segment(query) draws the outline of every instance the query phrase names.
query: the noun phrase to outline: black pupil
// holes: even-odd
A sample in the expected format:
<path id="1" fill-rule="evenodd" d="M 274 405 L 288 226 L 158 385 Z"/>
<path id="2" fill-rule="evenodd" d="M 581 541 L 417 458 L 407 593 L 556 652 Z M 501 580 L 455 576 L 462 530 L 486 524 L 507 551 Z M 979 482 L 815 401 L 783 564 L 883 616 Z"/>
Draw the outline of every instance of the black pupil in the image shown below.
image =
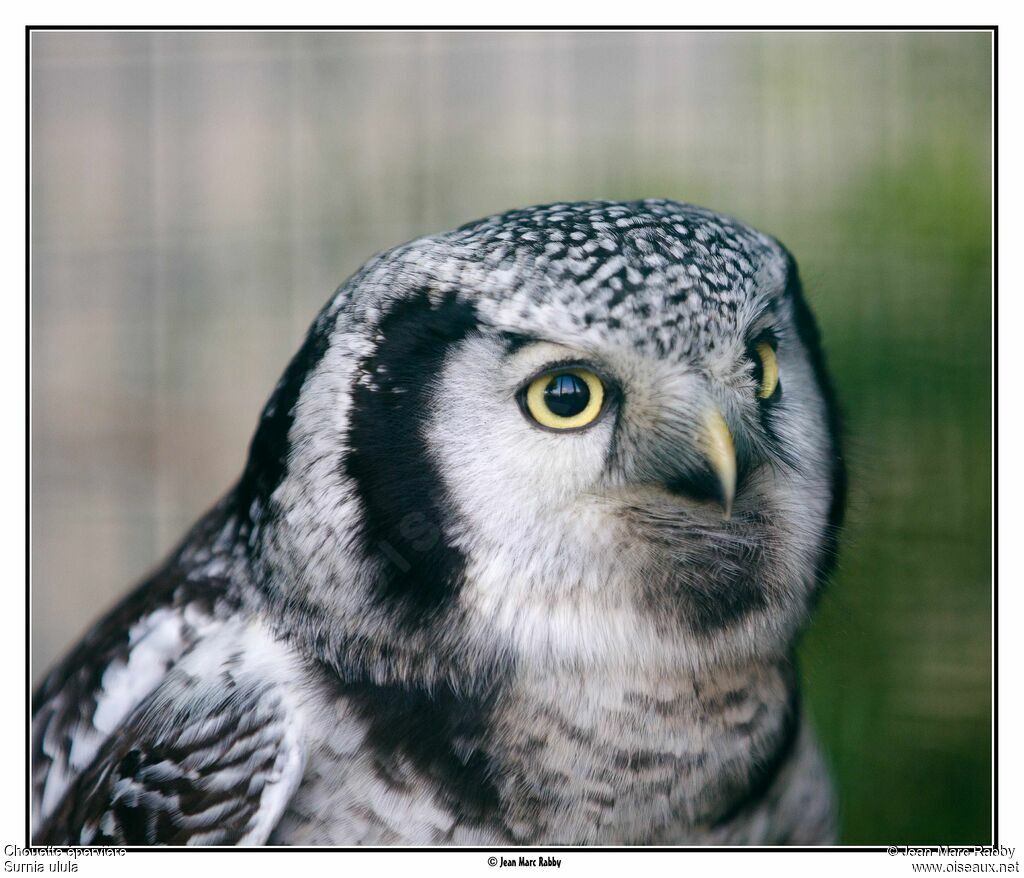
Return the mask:
<path id="1" fill-rule="evenodd" d="M 567 418 L 575 416 L 585 410 L 590 400 L 590 391 L 585 381 L 573 374 L 561 374 L 553 377 L 545 389 L 544 394 L 545 403 L 551 412 L 560 417 Z"/>

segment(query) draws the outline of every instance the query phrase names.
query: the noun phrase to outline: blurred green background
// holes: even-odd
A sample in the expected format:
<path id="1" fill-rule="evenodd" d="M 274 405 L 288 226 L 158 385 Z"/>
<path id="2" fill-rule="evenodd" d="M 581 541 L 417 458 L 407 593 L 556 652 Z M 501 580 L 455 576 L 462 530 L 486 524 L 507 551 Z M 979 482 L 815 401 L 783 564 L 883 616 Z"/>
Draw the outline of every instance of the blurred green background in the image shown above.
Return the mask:
<path id="1" fill-rule="evenodd" d="M 839 571 L 802 648 L 808 702 L 839 778 L 845 844 L 982 843 L 991 839 L 991 36 L 987 33 L 112 33 L 37 32 L 32 35 L 32 654 L 35 679 L 91 620 L 154 564 L 239 472 L 260 407 L 317 310 L 343 278 L 375 251 L 506 208 L 556 200 L 660 196 L 696 202 L 737 216 L 781 238 L 799 259 L 846 415 L 852 500 Z"/>

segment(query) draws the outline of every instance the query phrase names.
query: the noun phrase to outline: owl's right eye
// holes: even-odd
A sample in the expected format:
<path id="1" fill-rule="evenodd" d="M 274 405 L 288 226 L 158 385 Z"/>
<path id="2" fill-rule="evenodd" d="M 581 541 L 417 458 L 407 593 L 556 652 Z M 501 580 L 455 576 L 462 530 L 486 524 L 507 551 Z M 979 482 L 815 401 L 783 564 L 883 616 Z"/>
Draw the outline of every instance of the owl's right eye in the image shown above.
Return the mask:
<path id="1" fill-rule="evenodd" d="M 605 393 L 604 384 L 598 376 L 587 369 L 573 367 L 547 372 L 534 379 L 525 389 L 521 402 L 526 413 L 539 425 L 547 429 L 560 431 L 581 429 L 594 422 L 603 409 Z"/>

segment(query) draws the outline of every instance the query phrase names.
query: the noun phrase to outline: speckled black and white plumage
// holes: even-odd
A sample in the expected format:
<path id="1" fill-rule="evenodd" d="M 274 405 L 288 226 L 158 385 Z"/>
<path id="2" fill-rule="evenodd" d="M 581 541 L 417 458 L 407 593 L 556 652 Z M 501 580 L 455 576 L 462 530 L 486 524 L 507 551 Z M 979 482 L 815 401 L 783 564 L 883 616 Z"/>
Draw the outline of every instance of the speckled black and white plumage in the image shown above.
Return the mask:
<path id="1" fill-rule="evenodd" d="M 200 522 L 165 566 L 98 625 L 40 687 L 33 704 L 34 840 L 38 843 L 195 844 L 822 844 L 835 840 L 831 787 L 799 701 L 792 649 L 831 565 L 843 505 L 843 472 L 819 340 L 791 258 L 775 240 L 709 211 L 671 201 L 561 204 L 515 211 L 404 245 L 371 260 L 328 303 L 269 400 L 239 484 Z M 550 365 L 583 362 L 607 379 L 608 412 L 586 430 L 560 434 L 536 428 L 517 405 L 517 388 Z M 737 477 L 731 513 L 680 486 L 698 484 L 700 413 L 718 411 L 734 440 Z M 782 393 L 760 401 L 750 355 L 753 340 L 767 337 L 777 350 Z"/>

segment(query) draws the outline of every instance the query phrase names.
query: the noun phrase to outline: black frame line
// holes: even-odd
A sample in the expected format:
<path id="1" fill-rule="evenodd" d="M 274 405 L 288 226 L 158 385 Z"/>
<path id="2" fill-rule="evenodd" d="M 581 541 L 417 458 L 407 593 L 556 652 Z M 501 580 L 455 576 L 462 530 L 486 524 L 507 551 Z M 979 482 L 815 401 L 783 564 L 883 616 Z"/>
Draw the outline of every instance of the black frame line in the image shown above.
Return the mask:
<path id="1" fill-rule="evenodd" d="M 992 36 L 992 322 L 992 622 L 992 842 L 981 849 L 998 849 L 999 781 L 999 711 L 998 524 L 999 518 L 998 463 L 999 440 L 998 433 L 998 290 L 999 286 L 998 239 L 998 128 L 999 106 L 998 25 L 701 25 L 697 26 L 609 25 L 382 25 L 378 26 L 252 25 L 25 25 L 25 485 L 25 846 L 31 848 L 31 619 L 31 474 L 31 115 L 31 34 L 45 31 L 116 32 L 120 31 L 235 32 L 542 32 L 569 31 L 583 33 L 616 32 L 872 32 L 990 32 Z M 808 853 L 887 852 L 896 847 L 937 852 L 948 845 L 838 846 L 589 846 L 499 847 L 423 846 L 352 846 L 172 847 L 130 846 L 122 849 L 134 853 L 181 851 L 293 853 L 350 852 L 534 853 L 697 852 L 804 852 Z"/>

